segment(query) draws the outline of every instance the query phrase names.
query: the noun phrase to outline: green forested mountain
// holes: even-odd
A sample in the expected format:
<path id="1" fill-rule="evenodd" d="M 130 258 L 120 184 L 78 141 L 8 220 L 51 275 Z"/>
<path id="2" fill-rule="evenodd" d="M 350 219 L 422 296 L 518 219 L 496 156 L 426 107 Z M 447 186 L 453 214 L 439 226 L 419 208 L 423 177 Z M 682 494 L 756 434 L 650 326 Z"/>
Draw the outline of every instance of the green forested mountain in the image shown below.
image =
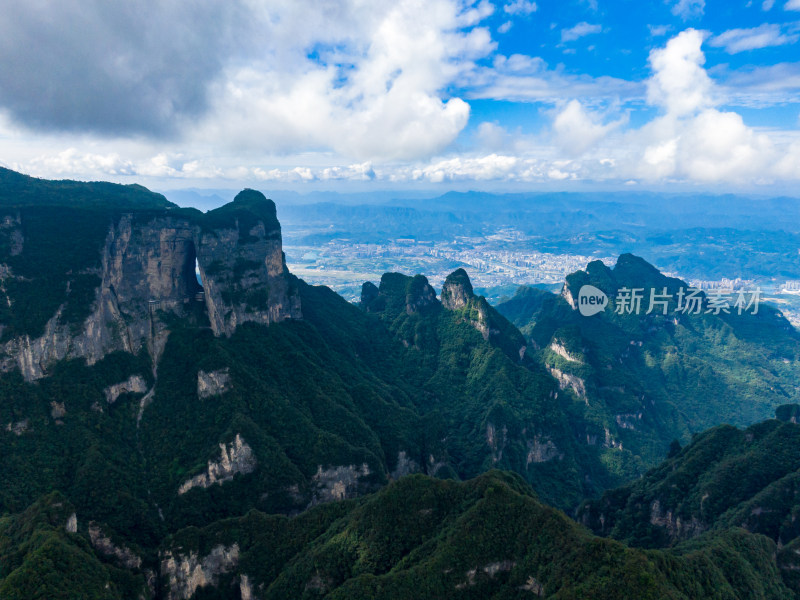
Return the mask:
<path id="1" fill-rule="evenodd" d="M 473 292 L 467 273 L 460 269 L 449 275 L 439 296 L 423 275 L 384 274 L 379 285 L 365 283 L 360 306 L 350 304 L 327 288 L 306 285 L 286 269 L 275 205 L 258 192 L 245 189 L 232 203 L 208 213 L 178 209 L 141 187 L 40 181 L 4 170 L 0 175 L 0 365 L 0 598 L 313 598 L 430 597 L 680 598 L 793 597 L 774 561 L 775 529 L 735 530 L 731 519 L 689 548 L 649 553 L 596 537 L 562 514 L 658 464 L 672 441 L 724 421 L 748 426 L 796 396 L 798 336 L 772 309 L 742 320 L 711 315 L 676 319 L 579 315 L 569 304 L 570 290 L 585 280 L 607 290 L 630 281 L 676 286 L 640 259 L 624 255 L 612 272 L 595 264 L 569 278 L 562 297 L 525 290 L 496 310 Z M 775 477 L 793 467 L 793 454 L 773 452 Z"/>
<path id="2" fill-rule="evenodd" d="M 493 471 L 461 484 L 412 474 L 364 498 L 320 505 L 292 518 L 253 510 L 240 517 L 222 520 L 204 528 L 185 528 L 167 538 L 160 554 L 162 573 L 169 575 L 162 589 L 152 590 L 166 598 L 359 599 L 473 598 L 644 599 L 787 599 L 796 598 L 792 581 L 785 584 L 775 558 L 776 546 L 768 537 L 729 528 L 672 550 L 633 550 L 616 541 L 595 537 L 564 514 L 542 503 L 518 475 Z M 58 494 L 45 497 L 23 513 L 0 520 L 0 559 L 6 570 L 0 586 L 4 598 L 131 598 L 150 593 L 153 577 L 129 574 L 137 561 L 128 548 L 114 545 L 110 539 L 94 551 L 82 535 L 70 532 L 70 505 Z M 129 569 L 115 567 L 128 561 Z M 70 592 L 58 594 L 68 585 Z"/>
<path id="3" fill-rule="evenodd" d="M 770 305 L 760 304 L 758 311 L 708 313 L 708 299 L 704 293 L 701 315 L 676 312 L 677 290 L 690 287 L 682 281 L 664 276 L 640 258 L 623 254 L 612 270 L 599 261 L 591 262 L 586 269 L 569 276 L 561 296 L 526 287 L 496 308 L 522 330 L 532 347 L 535 360 L 558 378 L 565 391 L 577 399 L 583 418 L 601 428 L 614 447 L 621 447 L 626 460 L 651 465 L 664 456 L 665 448 L 673 438 L 688 442 L 692 434 L 724 422 L 742 427 L 773 416 L 776 406 L 800 401 L 800 334 Z M 645 288 L 641 314 L 619 314 L 611 308 L 592 317 L 583 317 L 572 306 L 580 288 L 588 283 L 612 297 L 623 288 Z M 660 309 L 647 314 L 649 289 L 665 290 L 674 295 L 665 316 Z"/>
<path id="4" fill-rule="evenodd" d="M 639 546 L 652 547 L 668 545 L 697 536 L 704 532 L 739 527 L 767 536 L 779 545 L 787 545 L 800 535 L 800 524 L 795 522 L 800 508 L 799 472 L 800 466 L 800 427 L 794 423 L 769 420 L 741 430 L 728 425 L 718 426 L 696 436 L 686 448 L 673 447 L 673 456 L 632 484 L 607 493 L 600 499 L 588 502 L 579 511 L 581 520 L 597 531 Z"/>
<path id="5" fill-rule="evenodd" d="M 604 494 L 600 499 L 586 502 L 578 511 L 578 519 L 598 533 L 610 536 L 632 545 L 649 548 L 671 547 L 680 552 L 701 547 L 722 532 L 741 531 L 768 538 L 774 546 L 773 552 L 784 582 L 796 592 L 800 583 L 798 553 L 800 546 L 800 425 L 796 425 L 798 405 L 789 405 L 778 409 L 778 420 L 770 420 L 741 430 L 727 425 L 716 427 L 696 436 L 685 448 L 674 447 L 670 458 L 635 482 Z"/>

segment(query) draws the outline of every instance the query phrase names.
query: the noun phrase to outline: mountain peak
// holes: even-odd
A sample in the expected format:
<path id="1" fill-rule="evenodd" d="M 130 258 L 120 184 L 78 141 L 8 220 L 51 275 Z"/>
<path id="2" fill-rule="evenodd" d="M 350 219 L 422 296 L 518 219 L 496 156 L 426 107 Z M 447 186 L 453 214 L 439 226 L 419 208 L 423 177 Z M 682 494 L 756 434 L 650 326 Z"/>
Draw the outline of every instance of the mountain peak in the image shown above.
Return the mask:
<path id="1" fill-rule="evenodd" d="M 610 296 L 614 296 L 618 290 L 624 287 L 633 288 L 658 288 L 667 287 L 670 291 L 674 291 L 681 287 L 687 287 L 681 280 L 665 276 L 657 268 L 641 257 L 628 253 L 620 255 L 614 267 L 610 268 L 599 260 L 590 261 L 585 270 L 577 271 L 567 276 L 561 295 L 570 305 L 573 309 L 577 309 L 577 295 L 581 287 L 585 285 L 591 285 L 598 288 Z"/>
<path id="2" fill-rule="evenodd" d="M 366 282 L 362 285 L 360 306 L 369 312 L 369 307 L 378 297 L 380 292 L 377 286 L 376 286 L 371 282 Z"/>
<path id="3" fill-rule="evenodd" d="M 447 276 L 442 289 L 441 296 L 441 301 L 444 307 L 450 310 L 458 310 L 464 308 L 474 296 L 473 288 L 469 278 L 466 272 L 463 268 L 459 268 Z"/>
<path id="4" fill-rule="evenodd" d="M 418 274 L 411 278 L 407 286 L 406 299 L 406 312 L 410 314 L 423 311 L 429 308 L 440 305 L 435 292 L 425 276 Z"/>
<path id="5" fill-rule="evenodd" d="M 263 193 L 249 188 L 243 190 L 236 195 L 233 201 L 218 208 L 207 212 L 204 220 L 208 226 L 217 227 L 231 227 L 237 222 L 240 230 L 249 229 L 256 225 L 257 221 L 261 221 L 267 232 L 276 232 L 279 236 L 280 224 L 277 217 L 277 210 L 273 201 L 265 197 Z"/>
<path id="6" fill-rule="evenodd" d="M 636 284 L 660 283 L 667 284 L 667 277 L 662 274 L 655 266 L 638 256 L 628 253 L 620 255 L 612 271 L 614 276 L 618 281 L 627 283 Z"/>
<path id="7" fill-rule="evenodd" d="M 396 315 L 404 312 L 409 315 L 422 312 L 440 306 L 436 293 L 425 276 L 419 274 L 412 277 L 399 273 L 383 273 L 379 288 L 367 281 L 362 287 L 361 307 L 368 312 L 382 312 L 387 309 L 390 314 Z"/>
<path id="8" fill-rule="evenodd" d="M 242 204 L 246 204 L 270 202 L 262 192 L 249 188 L 245 188 L 236 195 L 233 200 L 234 203 Z"/>

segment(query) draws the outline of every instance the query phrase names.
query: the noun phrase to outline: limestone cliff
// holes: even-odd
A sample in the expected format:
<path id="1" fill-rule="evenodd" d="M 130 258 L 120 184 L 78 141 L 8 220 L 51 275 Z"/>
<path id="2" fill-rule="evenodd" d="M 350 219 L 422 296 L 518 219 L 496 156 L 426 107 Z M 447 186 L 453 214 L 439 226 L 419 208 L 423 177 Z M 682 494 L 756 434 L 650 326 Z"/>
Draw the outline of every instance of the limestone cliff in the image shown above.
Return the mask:
<path id="1" fill-rule="evenodd" d="M 465 269 L 459 268 L 447 277 L 443 286 L 441 294 L 441 301 L 444 307 L 449 310 L 459 310 L 465 308 L 474 297 L 473 288 Z"/>
<path id="2" fill-rule="evenodd" d="M 232 203 L 209 213 L 208 217 L 220 226 L 212 228 L 204 227 L 199 230 L 196 239 L 198 263 L 205 291 L 205 298 L 212 329 L 216 335 L 231 335 L 237 326 L 247 322 L 266 324 L 301 317 L 300 299 L 287 270 L 282 249 L 281 233 L 274 205 L 258 192 L 246 189 L 238 195 Z"/>
<path id="3" fill-rule="evenodd" d="M 200 587 L 216 586 L 219 576 L 233 571 L 237 567 L 239 560 L 239 545 L 235 543 L 230 546 L 216 545 L 205 557 L 200 557 L 197 552 L 182 553 L 176 550 L 166 552 L 161 562 L 161 572 L 166 577 L 168 589 L 167 598 L 171 600 L 189 600 Z"/>
<path id="4" fill-rule="evenodd" d="M 421 275 L 416 275 L 410 281 L 406 295 L 406 311 L 408 315 L 425 311 L 439 306 L 435 291 L 428 282 L 427 278 Z"/>
<path id="5" fill-rule="evenodd" d="M 362 479 L 367 478 L 371 473 L 369 466 L 365 463 L 360 466 L 356 465 L 345 465 L 332 467 L 325 469 L 320 464 L 316 473 L 312 478 L 312 482 L 314 490 L 311 505 L 353 498 L 372 490 L 373 486 L 362 481 Z"/>
<path id="6" fill-rule="evenodd" d="M 362 286 L 361 307 L 368 312 L 381 312 L 387 309 L 394 314 L 404 312 L 409 315 L 420 314 L 441 309 L 441 305 L 434 290 L 425 276 L 419 274 L 411 277 L 398 273 L 385 273 L 381 278 L 380 287 L 368 282 Z"/>
<path id="7" fill-rule="evenodd" d="M 118 399 L 121 394 L 130 393 L 144 393 L 148 391 L 146 382 L 141 375 L 132 375 L 125 381 L 109 386 L 104 389 L 104 394 L 108 404 L 112 404 Z"/>
<path id="8" fill-rule="evenodd" d="M 93 364 L 111 352 L 120 350 L 136 354 L 145 345 L 156 363 L 166 341 L 167 329 L 159 315 L 170 313 L 183 317 L 186 303 L 192 301 L 199 287 L 194 274 L 195 256 L 193 242 L 194 227 L 187 218 L 174 218 L 166 213 L 148 219 L 135 213 L 126 213 L 110 226 L 101 252 L 100 267 L 93 272 L 100 280 L 89 315 L 77 331 L 62 318 L 63 305 L 47 323 L 43 334 L 35 339 L 26 334 L 11 340 L 3 346 L 2 369 L 9 370 L 17 366 L 27 380 L 43 377 L 53 363 L 66 358 L 85 358 L 89 364 Z"/>
<path id="9" fill-rule="evenodd" d="M 215 461 L 208 461 L 206 470 L 186 481 L 177 489 L 180 496 L 195 487 L 207 488 L 215 484 L 220 484 L 232 480 L 235 474 L 247 474 L 253 472 L 258 465 L 252 448 L 237 434 L 229 444 L 219 444 L 220 450 L 220 457 Z"/>
<path id="10" fill-rule="evenodd" d="M 198 398 L 203 399 L 223 394 L 230 389 L 230 376 L 229 369 L 226 368 L 218 371 L 207 372 L 199 370 L 197 380 L 197 388 Z"/>
<path id="11" fill-rule="evenodd" d="M 67 303 L 61 304 L 47 322 L 32 335 L 24 332 L 0 343 L 0 371 L 19 369 L 27 381 L 43 377 L 55 362 L 70 358 L 83 358 L 91 365 L 115 350 L 138 354 L 144 347 L 156 366 L 169 336 L 169 322 L 194 315 L 199 302 L 205 309 L 214 335 L 230 335 L 238 325 L 249 321 L 265 324 L 301 317 L 299 297 L 285 263 L 281 246 L 281 234 L 274 204 L 259 193 L 247 189 L 228 205 L 204 215 L 198 212 L 167 208 L 136 211 L 130 208 L 110 215 L 107 220 L 96 219 L 97 226 L 106 222 L 107 230 L 96 237 L 105 239 L 100 248 L 86 247 L 84 254 L 98 253 L 96 262 L 75 275 L 68 265 L 65 298 L 70 298 L 70 277 L 91 276 L 100 282 L 91 298 L 84 301 L 86 318 L 76 323 L 66 317 Z M 16 257 L 27 250 L 20 228 L 23 218 L 18 214 L 6 216 L 2 224 L 6 253 L 0 259 Z M 11 313 L 24 298 L 11 299 L 5 286 L 31 281 L 24 273 L 19 274 L 4 263 L 0 265 L 0 290 Z M 197 281 L 194 268 L 198 263 L 205 289 Z M 6 326 L 0 317 L 0 335 Z"/>
<path id="12" fill-rule="evenodd" d="M 120 565 L 128 569 L 137 569 L 141 567 L 142 563 L 142 559 L 128 547 L 115 544 L 109 536 L 104 533 L 100 526 L 94 522 L 90 522 L 88 529 L 89 537 L 92 545 L 100 554 L 113 559 Z"/>

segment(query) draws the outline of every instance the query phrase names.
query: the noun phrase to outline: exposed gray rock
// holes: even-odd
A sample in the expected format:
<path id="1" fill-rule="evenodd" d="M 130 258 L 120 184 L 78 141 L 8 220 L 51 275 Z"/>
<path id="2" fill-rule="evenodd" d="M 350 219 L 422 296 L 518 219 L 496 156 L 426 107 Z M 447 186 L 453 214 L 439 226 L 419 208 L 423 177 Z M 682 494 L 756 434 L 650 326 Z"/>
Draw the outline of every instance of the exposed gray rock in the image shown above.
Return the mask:
<path id="1" fill-rule="evenodd" d="M 251 447 L 237 434 L 232 442 L 225 444 L 219 444 L 221 456 L 217 461 L 208 461 L 207 468 L 204 472 L 199 474 L 184 482 L 178 489 L 178 494 L 181 495 L 195 487 L 207 488 L 215 484 L 220 484 L 233 479 L 234 475 L 251 473 L 256 469 L 257 462 Z"/>
<path id="2" fill-rule="evenodd" d="M 292 287 L 282 250 L 280 225 L 260 221 L 247 231 L 240 231 L 238 219 L 234 228 L 209 231 L 199 230 L 196 237 L 197 257 L 205 294 L 206 305 L 212 329 L 216 335 L 230 336 L 237 327 L 246 322 L 268 324 L 302 317 L 298 291 Z"/>
<path id="3" fill-rule="evenodd" d="M 122 350 L 136 354 L 145 343 L 155 363 L 168 335 L 167 327 L 158 316 L 163 313 L 185 314 L 185 302 L 190 302 L 199 286 L 194 277 L 194 253 L 193 238 L 195 227 L 187 220 L 164 216 L 134 223 L 134 216 L 124 215 L 109 229 L 101 256 L 101 266 L 96 273 L 101 280 L 90 315 L 84 322 L 79 333 L 75 334 L 69 324 L 62 322 L 62 307 L 47 323 L 41 337 L 21 336 L 2 345 L 5 356 L 0 366 L 5 372 L 18 366 L 26 380 L 35 380 L 45 375 L 52 364 L 66 358 L 84 358 L 92 365 L 110 352 Z"/>
<path id="4" fill-rule="evenodd" d="M 548 347 L 551 351 L 565 359 L 571 362 L 582 364 L 582 362 L 580 358 L 570 353 L 563 344 L 563 343 L 558 340 L 554 339 Z"/>
<path id="5" fill-rule="evenodd" d="M 493 325 L 489 306 L 484 297 L 475 295 L 469 278 L 465 270 L 460 268 L 448 275 L 443 285 L 441 296 L 441 301 L 444 308 L 455 311 L 464 310 L 464 320 L 481 333 L 485 341 L 491 337 L 497 335 L 501 332 Z M 525 349 L 520 335 L 520 347 L 519 354 L 521 360 L 524 355 Z"/>
<path id="6" fill-rule="evenodd" d="M 163 351 L 169 334 L 168 322 L 172 316 L 186 317 L 199 300 L 204 302 L 215 335 L 230 335 L 237 326 L 248 321 L 267 324 L 301 316 L 299 295 L 287 270 L 281 247 L 280 225 L 274 217 L 253 221 L 246 231 L 239 231 L 239 220 L 230 228 L 214 229 L 203 225 L 202 219 L 163 212 L 156 214 L 123 213 L 109 228 L 100 256 L 100 267 L 88 272 L 101 278 L 89 316 L 81 325 L 65 323 L 62 316 L 63 306 L 49 319 L 40 337 L 20 336 L 0 345 L 0 371 L 19 369 L 28 382 L 43 377 L 54 363 L 67 358 L 84 358 L 90 366 L 115 350 L 136 353 L 145 347 L 156 366 Z M 8 217 L 0 226 L 0 235 L 6 235 L 13 250 L 22 251 L 23 240 L 12 231 L 19 225 L 18 220 Z M 6 266 L 0 272 L 0 291 L 5 289 L 5 280 L 15 277 Z M 197 261 L 206 287 L 204 296 L 194 274 Z M 264 207 L 275 207 L 261 195 Z"/>
<path id="7" fill-rule="evenodd" d="M 532 593 L 537 596 L 542 597 L 544 594 L 544 588 L 542 584 L 533 576 L 529 576 L 525 584 L 519 587 L 520 590 L 528 591 Z"/>
<path id="8" fill-rule="evenodd" d="M 77 533 L 77 529 L 78 525 L 76 513 L 73 512 L 68 518 L 65 525 L 65 530 L 70 533 Z"/>
<path id="9" fill-rule="evenodd" d="M 147 392 L 147 385 L 144 379 L 141 375 L 132 375 L 125 381 L 109 386 L 104 389 L 104 393 L 106 400 L 109 404 L 113 404 L 118 399 L 121 394 L 130 393 L 143 393 Z"/>
<path id="10" fill-rule="evenodd" d="M 566 373 L 554 367 L 548 367 L 548 371 L 557 381 L 561 390 L 572 389 L 578 398 L 582 399 L 588 404 L 585 381 L 582 379 L 574 375 Z"/>
<path id="11" fill-rule="evenodd" d="M 441 301 L 443 306 L 449 310 L 459 310 L 465 308 L 474 297 L 473 288 L 465 270 L 460 268 L 449 275 L 444 282 L 441 294 Z"/>
<path id="12" fill-rule="evenodd" d="M 507 439 L 508 429 L 504 424 L 498 432 L 494 423 L 488 423 L 486 430 L 486 438 L 492 454 L 492 462 L 495 463 L 502 459 L 503 452 L 507 443 Z"/>
<path id="13" fill-rule="evenodd" d="M 578 310 L 578 305 L 575 296 L 567 283 L 565 282 L 562 288 L 560 296 L 565 299 L 569 305 L 573 310 Z"/>
<path id="14" fill-rule="evenodd" d="M 51 401 L 50 404 L 51 409 L 50 413 L 52 419 L 60 419 L 66 415 L 65 404 L 54 401 Z"/>
<path id="15" fill-rule="evenodd" d="M 141 421 L 144 411 L 147 407 L 152 401 L 154 397 L 155 393 L 155 387 L 153 387 L 147 394 L 142 397 L 139 403 L 139 407 L 137 413 L 137 429 L 140 425 Z M 102 409 L 99 411 L 102 412 Z"/>
<path id="16" fill-rule="evenodd" d="M 258 600 L 254 594 L 250 580 L 248 575 L 244 574 L 240 576 L 240 596 L 241 600 Z"/>
<path id="17" fill-rule="evenodd" d="M 222 394 L 230 389 L 230 379 L 229 368 L 210 372 L 199 370 L 197 378 L 197 392 L 200 399 Z"/>
<path id="18" fill-rule="evenodd" d="M 650 524 L 664 528 L 669 536 L 673 540 L 682 540 L 697 536 L 704 532 L 708 527 L 695 517 L 687 520 L 675 515 L 672 510 L 668 509 L 664 510 L 661 505 L 660 501 L 656 499 L 651 504 Z"/>
<path id="19" fill-rule="evenodd" d="M 429 454 L 427 462 L 425 466 L 425 474 L 430 475 L 428 476 L 436 477 L 440 469 L 445 469 L 449 466 L 447 460 L 441 460 L 441 456 L 439 460 L 432 454 Z"/>
<path id="20" fill-rule="evenodd" d="M 620 428 L 625 429 L 636 430 L 638 422 L 641 421 L 643 415 L 642 411 L 637 413 L 629 413 L 619 414 L 615 416 L 616 423 Z"/>
<path id="21" fill-rule="evenodd" d="M 424 311 L 427 309 L 434 308 L 440 304 L 436 296 L 436 292 L 428 282 L 427 278 L 421 275 L 416 275 L 411 280 L 406 297 L 406 313 L 410 315 Z"/>
<path id="22" fill-rule="evenodd" d="M 526 462 L 526 466 L 532 463 L 541 463 L 556 459 L 561 460 L 564 458 L 564 453 L 560 451 L 552 440 L 548 439 L 544 439 L 539 436 L 535 436 L 533 440 L 529 440 L 527 444 L 528 448 L 528 452 Z"/>
<path id="23" fill-rule="evenodd" d="M 476 310 L 477 318 L 469 319 L 469 323 L 480 332 L 485 341 L 492 336 L 500 334 L 499 330 L 491 326 L 490 321 L 489 307 L 487 301 L 482 297 L 477 297 L 474 302 L 474 306 Z M 520 357 L 524 356 L 524 350 L 520 349 Z"/>
<path id="24" fill-rule="evenodd" d="M 30 429 L 29 419 L 26 418 L 20 421 L 13 422 L 6 424 L 5 431 L 13 433 L 19 437 Z"/>
<path id="25" fill-rule="evenodd" d="M 6 215 L 0 224 L 0 233 L 10 249 L 11 256 L 16 256 L 22 253 L 24 245 L 24 237 L 21 228 L 21 220 L 20 213 L 18 212 L 14 215 Z"/>
<path id="26" fill-rule="evenodd" d="M 359 493 L 360 484 L 359 479 L 368 476 L 371 472 L 368 465 L 364 463 L 360 467 L 356 465 L 338 466 L 325 469 L 319 464 L 317 472 L 312 478 L 314 489 L 311 505 L 356 497 Z"/>
<path id="27" fill-rule="evenodd" d="M 393 479 L 398 479 L 401 477 L 414 473 L 420 472 L 420 467 L 418 463 L 409 457 L 405 451 L 399 451 L 396 467 L 390 474 Z"/>
<path id="28" fill-rule="evenodd" d="M 100 553 L 107 557 L 114 558 L 122 566 L 129 569 L 137 569 L 141 567 L 142 563 L 142 559 L 127 547 L 115 545 L 111 539 L 103 533 L 99 525 L 94 522 L 90 522 L 88 530 L 89 535 L 92 546 Z"/>
<path id="29" fill-rule="evenodd" d="M 216 586 L 219 576 L 231 572 L 238 565 L 239 557 L 239 545 L 235 543 L 228 547 L 219 544 L 213 548 L 210 553 L 201 559 L 196 552 L 191 552 L 187 555 L 167 551 L 162 559 L 161 566 L 162 573 L 167 579 L 169 591 L 167 596 L 169 600 L 187 600 L 192 597 L 199 588 L 207 586 Z"/>
<path id="30" fill-rule="evenodd" d="M 604 438 L 603 447 L 608 448 L 616 448 L 622 450 L 623 448 L 623 444 L 615 438 L 607 427 L 604 427 Z"/>
<path id="31" fill-rule="evenodd" d="M 511 571 L 516 565 L 515 561 L 507 560 L 490 563 L 479 568 L 477 567 L 466 572 L 465 574 L 467 578 L 465 582 L 455 585 L 456 589 L 464 589 L 476 585 L 476 576 L 479 570 L 484 572 L 491 578 L 495 577 L 498 573 Z"/>

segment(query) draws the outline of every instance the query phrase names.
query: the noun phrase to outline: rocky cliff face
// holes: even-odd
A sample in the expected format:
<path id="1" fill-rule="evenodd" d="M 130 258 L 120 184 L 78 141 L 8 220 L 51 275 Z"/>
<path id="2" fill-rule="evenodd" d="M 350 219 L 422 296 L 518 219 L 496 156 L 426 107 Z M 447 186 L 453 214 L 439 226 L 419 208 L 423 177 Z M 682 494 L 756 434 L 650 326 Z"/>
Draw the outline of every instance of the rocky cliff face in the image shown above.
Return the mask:
<path id="1" fill-rule="evenodd" d="M 197 552 L 181 553 L 177 551 L 165 553 L 161 565 L 162 574 L 166 577 L 168 588 L 167 599 L 172 600 L 187 600 L 192 597 L 199 588 L 216 585 L 219 576 L 233 571 L 239 563 L 239 545 L 235 543 L 230 546 L 218 545 L 212 548 L 208 555 L 200 557 Z"/>
<path id="2" fill-rule="evenodd" d="M 323 469 L 322 465 L 318 466 L 317 472 L 312 479 L 314 490 L 311 506 L 318 504 L 356 497 L 371 490 L 360 480 L 369 476 L 371 472 L 368 465 L 365 463 L 360 466 L 356 465 L 345 465 Z"/>
<path id="3" fill-rule="evenodd" d="M 441 294 L 441 301 L 444 307 L 449 310 L 459 310 L 465 308 L 474 296 L 473 288 L 465 270 L 461 268 L 459 268 L 447 277 L 443 286 Z"/>
<path id="4" fill-rule="evenodd" d="M 276 219 L 274 223 L 258 221 L 252 228 L 237 219 L 235 227 L 199 233 L 197 240 L 198 262 L 205 291 L 205 298 L 212 329 L 216 335 L 231 335 L 238 325 L 247 322 L 266 324 L 301 317 L 300 303 L 298 294 L 291 284 L 282 251 L 280 228 Z"/>
<path id="5" fill-rule="evenodd" d="M 394 315 L 404 312 L 408 315 L 431 314 L 438 310 L 444 309 L 455 313 L 463 320 L 479 331 L 484 339 L 500 347 L 513 359 L 521 361 L 525 358 L 526 344 L 520 332 L 492 307 L 488 303 L 484 297 L 475 295 L 467 273 L 462 269 L 457 269 L 446 278 L 441 293 L 441 299 L 437 299 L 435 291 L 423 274 L 410 277 L 397 273 L 386 273 L 381 277 L 380 288 L 369 282 L 363 284 L 360 305 L 365 312 L 380 313 L 386 311 Z M 413 339 L 403 339 L 403 343 L 408 346 L 417 344 Z"/>
<path id="6" fill-rule="evenodd" d="M 473 327 L 479 331 L 485 340 L 492 336 L 500 333 L 491 323 L 489 306 L 483 297 L 476 296 L 468 276 L 464 269 L 459 268 L 447 277 L 443 286 L 441 296 L 442 305 L 448 310 L 457 311 L 468 309 L 465 313 L 465 318 Z"/>
<path id="7" fill-rule="evenodd" d="M 104 533 L 99 525 L 94 522 L 90 522 L 88 529 L 89 537 L 92 545 L 100 554 L 113 559 L 120 565 L 128 569 L 137 569 L 141 567 L 142 563 L 142 558 L 124 545 L 117 545 Z"/>
<path id="8" fill-rule="evenodd" d="M 410 281 L 407 287 L 406 298 L 406 313 L 410 315 L 428 310 L 439 306 L 435 291 L 428 282 L 427 278 L 421 275 L 415 275 Z"/>
<path id="9" fill-rule="evenodd" d="M 281 246 L 281 235 L 274 204 L 258 192 L 246 191 L 218 214 L 202 214 L 166 209 L 119 213 L 110 223 L 100 255 L 99 266 L 90 270 L 100 280 L 88 317 L 77 327 L 63 318 L 64 304 L 50 318 L 40 336 L 20 335 L 0 345 L 0 370 L 7 371 L 19 368 L 26 380 L 42 378 L 55 362 L 68 358 L 84 358 L 91 365 L 113 351 L 137 353 L 144 347 L 157 365 L 169 333 L 168 320 L 182 318 L 194 312 L 195 303 L 204 301 L 214 335 L 230 335 L 238 325 L 250 321 L 263 324 L 301 317 L 300 301 L 285 264 Z M 20 239 L 9 248 L 14 255 L 24 251 L 24 241 Z M 205 288 L 204 296 L 195 274 L 195 266 L 198 261 Z M 18 217 L 1 224 L 14 233 L 19 224 Z M 1 280 L 14 277 L 6 265 Z"/>
<path id="10" fill-rule="evenodd" d="M 111 352 L 120 350 L 136 354 L 145 345 L 156 363 L 166 341 L 167 329 L 159 315 L 171 313 L 181 317 L 185 314 L 187 302 L 192 301 L 199 287 L 194 274 L 195 255 L 193 237 L 195 228 L 188 219 L 164 215 L 148 218 L 132 213 L 124 214 L 110 227 L 101 253 L 100 268 L 94 271 L 101 281 L 96 291 L 91 313 L 78 332 L 62 318 L 63 305 L 48 322 L 42 336 L 33 339 L 27 335 L 15 338 L 4 345 L 3 371 L 18 367 L 28 381 L 45 376 L 51 364 L 66 358 L 85 358 L 89 364 L 93 364 Z"/>
<path id="11" fill-rule="evenodd" d="M 197 391 L 199 400 L 220 395 L 226 392 L 230 389 L 230 374 L 228 368 L 216 371 L 208 372 L 200 370 L 197 379 Z"/>
<path id="12" fill-rule="evenodd" d="M 208 461 L 206 470 L 183 483 L 177 491 L 180 496 L 195 487 L 207 488 L 215 484 L 220 484 L 232 480 L 235 474 L 247 474 L 253 472 L 258 465 L 252 448 L 237 434 L 229 444 L 220 444 L 220 458 L 215 461 Z"/>

